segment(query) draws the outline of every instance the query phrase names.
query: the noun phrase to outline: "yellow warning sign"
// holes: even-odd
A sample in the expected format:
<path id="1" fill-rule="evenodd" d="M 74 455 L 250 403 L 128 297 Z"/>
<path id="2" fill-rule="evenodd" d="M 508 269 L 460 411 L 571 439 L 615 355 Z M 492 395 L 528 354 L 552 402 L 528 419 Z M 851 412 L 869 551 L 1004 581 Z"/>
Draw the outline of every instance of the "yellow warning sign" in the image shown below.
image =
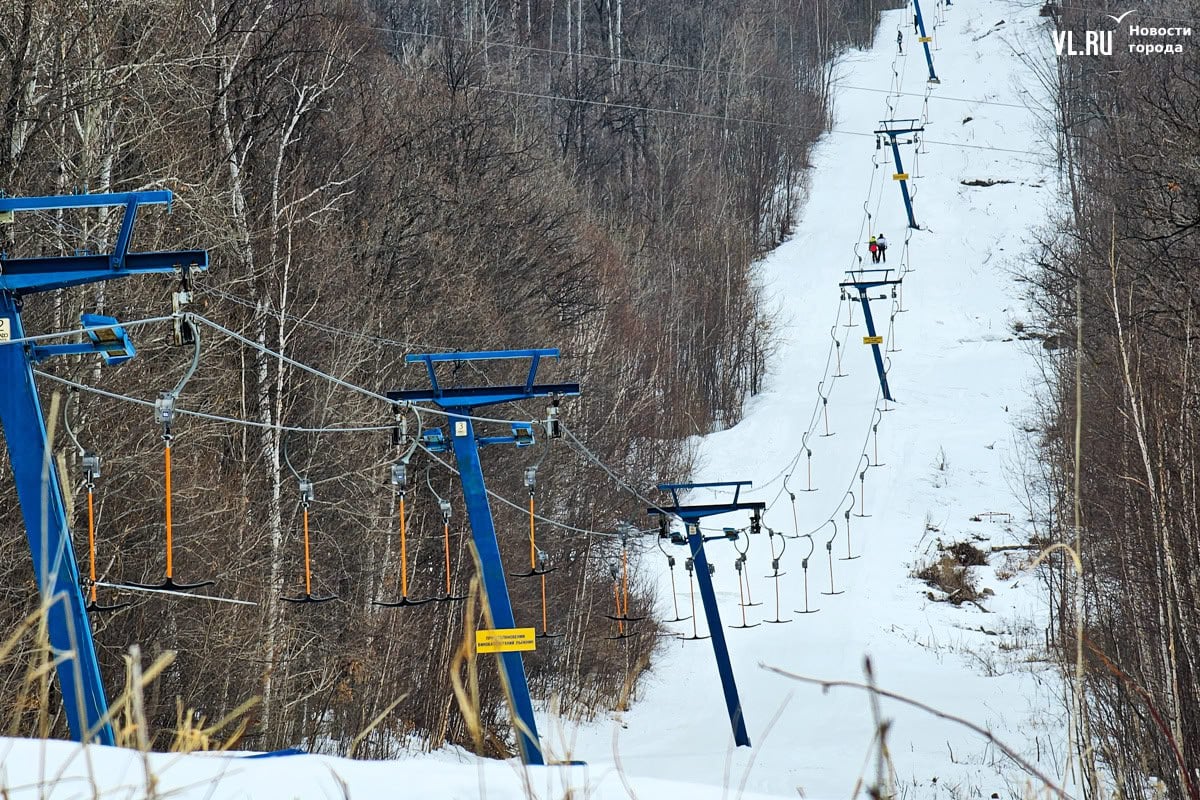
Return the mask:
<path id="1" fill-rule="evenodd" d="M 863 339 L 863 345 L 879 345 L 883 344 L 883 336 L 864 336 Z"/>
<path id="2" fill-rule="evenodd" d="M 932 37 L 928 36 L 922 36 L 917 40 L 922 43 L 932 43 Z"/>
<path id="3" fill-rule="evenodd" d="M 900 181 L 909 179 L 909 173 L 898 173 L 893 175 L 893 179 Z"/>
<path id="4" fill-rule="evenodd" d="M 536 630 L 532 627 L 522 628 L 482 630 L 476 630 L 476 653 L 487 653 L 521 651 L 530 651 L 536 649 Z"/>

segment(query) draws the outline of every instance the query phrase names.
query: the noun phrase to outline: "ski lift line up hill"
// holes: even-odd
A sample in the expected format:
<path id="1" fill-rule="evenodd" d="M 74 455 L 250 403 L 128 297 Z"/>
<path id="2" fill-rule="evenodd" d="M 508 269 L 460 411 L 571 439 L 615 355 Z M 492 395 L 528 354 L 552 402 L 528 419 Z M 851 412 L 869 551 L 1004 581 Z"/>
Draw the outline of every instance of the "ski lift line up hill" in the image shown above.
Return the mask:
<path id="1" fill-rule="evenodd" d="M 177 338 L 185 339 L 193 345 L 193 355 L 190 367 L 173 391 L 164 393 L 154 405 L 157 418 L 163 428 L 164 453 L 166 557 L 165 579 L 162 583 L 125 585 L 121 588 L 135 588 L 178 594 L 209 585 L 213 582 L 178 583 L 174 580 L 172 557 L 171 458 L 172 426 L 178 412 L 175 401 L 198 367 L 200 356 L 200 337 L 195 325 L 200 324 L 257 349 L 281 361 L 346 389 L 393 404 L 402 403 L 416 414 L 419 427 L 422 412 L 440 414 L 453 423 L 451 439 L 460 465 L 458 472 L 463 481 L 477 547 L 483 554 L 485 579 L 490 582 L 488 596 L 497 625 L 511 628 L 515 623 L 503 578 L 503 573 L 487 503 L 490 493 L 483 484 L 476 453 L 477 445 L 510 442 L 521 446 L 532 441 L 532 424 L 475 415 L 472 410 L 480 406 L 539 396 L 561 397 L 579 393 L 575 384 L 537 385 L 533 383 L 539 360 L 542 356 L 557 356 L 557 350 L 509 351 L 498 353 L 430 353 L 407 357 L 409 363 L 423 362 L 427 368 L 432 388 L 427 391 L 401 391 L 384 394 L 360 387 L 331 375 L 295 359 L 280 354 L 202 315 L 179 311 L 178 307 L 187 301 L 178 299 L 189 294 L 187 267 L 180 269 L 180 254 L 162 254 L 175 259 L 167 267 L 167 262 L 150 258 L 159 254 L 129 254 L 128 261 L 134 266 L 130 273 L 171 271 L 181 273 L 181 292 L 177 293 L 177 313 L 170 316 L 135 321 L 139 325 L 169 320 L 175 325 Z M 749 740 L 731 671 L 716 599 L 710 579 L 711 572 L 704 552 L 703 543 L 705 538 L 697 522 L 704 516 L 713 516 L 741 508 L 752 508 L 755 512 L 750 533 L 761 532 L 760 514 L 768 505 L 760 500 L 739 504 L 736 493 L 732 504 L 681 505 L 677 491 L 742 484 L 669 484 L 659 486 L 660 490 L 671 491 L 674 503 L 668 507 L 654 504 L 623 480 L 572 433 L 568 432 L 572 444 L 594 462 L 624 491 L 650 504 L 649 513 L 662 515 L 671 514 L 684 519 L 691 556 L 688 560 L 689 576 L 694 565 L 700 574 L 697 578 L 721 675 L 736 743 L 748 745 Z M 442 362 L 464 362 L 497 358 L 531 358 L 532 364 L 524 390 L 513 392 L 521 387 L 487 387 L 443 389 L 438 384 L 433 365 Z M 543 758 L 519 655 L 505 654 L 501 661 L 516 702 L 514 727 L 525 763 L 542 763 Z M 336 598 L 313 596 L 309 546 L 309 506 L 313 499 L 312 484 L 293 470 L 300 486 L 304 538 L 305 592 L 301 598 L 283 598 L 294 602 L 319 603 Z M 394 477 L 398 497 L 398 517 L 401 534 L 401 601 L 379 605 L 418 605 L 436 599 L 460 599 L 451 596 L 450 577 L 447 565 L 447 597 L 424 600 L 410 600 L 407 591 L 407 565 L 405 555 L 405 476 Z M 77 352 L 99 352 L 110 359 L 115 349 L 109 342 L 114 339 L 129 347 L 127 357 L 132 357 L 132 347 L 123 331 L 114 335 L 116 320 L 109 326 L 86 326 L 78 330 L 93 339 L 92 345 Z M 3 290 L 10 291 L 15 287 L 23 292 L 43 290 L 35 269 L 24 272 L 10 268 L 20 260 L 9 260 L 5 265 Z M 536 513 L 534 509 L 532 484 L 527 482 L 531 489 L 529 512 L 531 560 L 530 576 L 540 577 L 543 582 L 543 634 L 547 635 L 545 621 L 545 575 L 551 570 L 538 563 L 535 536 Z M 830 519 L 805 536 L 811 540 L 815 533 L 832 522 L 834 533 L 826 542 L 826 549 L 830 554 L 830 594 L 841 594 L 834 589 L 832 545 L 838 534 L 835 516 L 841 511 L 847 497 L 852 505 L 844 511 L 848 525 L 855 494 L 848 488 Z M 98 272 L 99 260 L 94 268 L 89 261 L 85 268 L 51 280 L 58 285 L 76 285 L 110 277 Z M 623 634 L 623 625 L 636 619 L 629 616 L 627 585 L 627 564 L 623 561 L 622 570 L 624 594 L 618 592 L 614 574 L 614 593 L 619 631 Z M 476 437 L 472 430 L 472 422 L 500 423 L 512 425 L 513 437 Z M 418 446 L 432 456 L 450 447 L 444 438 L 429 436 L 431 429 L 421 429 L 419 437 L 413 439 L 414 449 Z M 745 607 L 757 605 L 749 596 L 749 577 L 742 574 L 746 551 L 740 548 L 736 565 L 739 575 L 739 596 L 744 584 L 747 591 L 741 603 L 743 623 L 738 628 L 754 627 L 745 621 Z M 122 259 L 138 201 L 122 196 L 127 210 L 117 248 Z M 98 698 L 92 697 L 87 712 L 102 727 L 104 699 L 100 688 Z M 886 381 L 886 370 L 877 348 L 880 342 L 874 342 L 883 400 L 892 400 Z M 775 554 L 772 530 L 772 555 L 776 593 L 776 622 L 782 622 L 778 612 L 779 562 L 783 552 Z M 818 390 L 822 420 L 829 436 L 828 409 L 829 394 L 821 392 L 819 383 Z M 85 725 L 82 720 L 74 720 L 72 727 L 79 739 L 89 738 L 95 725 Z M 207 265 L 207 255 L 200 251 L 190 251 L 184 256 L 192 258 L 191 267 L 201 269 Z M 31 387 L 33 374 L 28 354 L 36 352 L 36 348 L 14 348 L 3 348 L 6 353 L 25 350 L 26 367 Z M 14 344 L 28 341 L 19 327 L 19 310 L 13 328 L 18 337 Z M 865 499 L 861 493 L 867 470 L 856 473 L 860 484 L 860 501 L 864 503 L 862 516 L 865 516 Z M 833 335 L 830 352 L 837 355 L 840 368 L 840 342 Z M 724 529 L 724 538 L 738 540 L 741 532 L 734 529 Z M 95 606 L 95 587 L 98 583 L 93 569 L 90 578 L 93 595 L 91 605 Z M 89 541 L 94 545 L 94 527 L 89 513 Z M 873 415 L 869 427 L 870 433 L 877 433 L 878 422 Z M 45 267 L 63 267 L 57 260 L 45 259 Z M 245 420 L 207 416 L 223 421 L 250 423 Z M 414 403 L 433 403 L 437 408 L 415 407 Z M 865 225 L 871 225 L 871 216 L 864 207 Z M 865 440 L 862 455 L 868 462 L 868 468 L 874 466 L 867 457 Z M 93 389 L 82 384 L 66 381 L 80 389 Z M 89 501 L 94 475 L 89 471 Z M 847 557 L 850 557 L 849 527 L 847 529 Z M 319 432 L 344 431 L 348 428 L 330 428 Z M 883 339 L 871 329 L 869 339 Z M 41 201 L 57 201 L 65 198 L 35 198 Z M 911 213 L 910 197 L 905 193 L 906 206 Z M 111 397 L 134 400 L 114 393 L 106 393 Z M 805 436 L 805 454 L 812 458 Z M 463 464 L 471 467 L 470 473 L 462 471 Z M 556 430 L 547 419 L 547 431 Z M 794 467 L 800 457 L 798 453 L 790 465 Z M 936 81 L 930 60 L 931 81 Z M 805 558 L 805 579 L 807 588 L 807 558 Z M 64 544 L 69 554 L 69 537 Z M 815 412 L 809 427 L 815 426 Z M 65 519 L 59 529 L 65 533 Z M 79 585 L 75 585 L 74 594 L 78 596 Z M 622 533 L 623 554 L 626 539 Z M 369 426 L 374 431 L 383 426 Z M 406 458 L 398 467 L 403 470 Z M 897 306 L 893 303 L 893 320 Z M 449 550 L 445 558 L 449 566 Z M 83 617 L 90 643 L 90 634 Z M 864 311 L 869 312 L 864 300 Z M 161 201 L 157 198 L 145 202 Z M 831 359 L 827 358 L 827 371 Z M 94 565 L 94 549 L 91 558 Z M 519 508 L 515 503 L 505 502 Z"/>

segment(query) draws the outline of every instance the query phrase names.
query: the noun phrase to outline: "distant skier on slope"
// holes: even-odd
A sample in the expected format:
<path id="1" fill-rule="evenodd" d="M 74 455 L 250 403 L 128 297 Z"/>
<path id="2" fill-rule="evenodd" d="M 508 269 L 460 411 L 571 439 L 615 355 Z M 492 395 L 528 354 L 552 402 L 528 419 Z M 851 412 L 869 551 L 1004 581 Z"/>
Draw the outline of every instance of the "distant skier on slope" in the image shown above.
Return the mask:
<path id="1" fill-rule="evenodd" d="M 897 31 L 897 42 L 898 50 L 899 54 L 903 54 L 903 35 L 902 31 Z"/>
<path id="2" fill-rule="evenodd" d="M 876 236 L 871 236 L 869 240 L 869 250 L 873 263 L 879 263 L 880 257 Z"/>
<path id="3" fill-rule="evenodd" d="M 878 249 L 878 257 L 876 258 L 876 262 L 883 261 L 881 262 L 886 263 L 886 252 L 888 244 L 885 236 L 881 233 L 876 238 L 876 245 Z"/>

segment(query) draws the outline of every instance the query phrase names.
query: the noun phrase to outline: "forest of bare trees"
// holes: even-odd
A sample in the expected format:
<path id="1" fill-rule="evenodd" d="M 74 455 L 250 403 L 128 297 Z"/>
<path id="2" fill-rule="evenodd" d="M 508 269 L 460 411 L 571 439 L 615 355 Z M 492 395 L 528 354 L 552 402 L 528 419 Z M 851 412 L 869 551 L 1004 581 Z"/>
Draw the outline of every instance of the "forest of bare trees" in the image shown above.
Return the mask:
<path id="1" fill-rule="evenodd" d="M 463 634 L 462 604 L 386 610 L 371 603 L 398 594 L 396 498 L 387 471 L 398 455 L 389 431 L 332 432 L 335 427 L 387 427 L 391 409 L 284 363 L 276 353 L 374 391 L 420 385 L 422 376 L 402 366 L 405 352 L 554 346 L 565 355 L 546 377 L 581 382 L 584 396 L 564 403 L 564 418 L 589 448 L 639 492 L 689 471 L 686 437 L 735 422 L 771 351 L 771 320 L 763 316 L 752 264 L 790 232 L 810 147 L 827 123 L 829 62 L 845 46 L 866 40 L 888 0 L 371 0 L 12 0 L 0 13 L 0 188 L 12 196 L 167 188 L 177 195 L 172 213 L 145 211 L 133 249 L 208 248 L 213 267 L 195 278 L 195 310 L 260 345 L 258 350 L 203 327 L 201 366 L 180 397 L 180 407 L 242 422 L 185 417 L 174 428 L 175 571 L 181 580 L 215 580 L 208 592 L 258 605 L 138 597 L 133 605 L 92 620 L 110 692 L 122 685 L 127 648 L 180 654 L 145 700 L 155 730 L 170 731 L 178 702 L 215 719 L 251 697 L 262 697 L 243 744 L 263 749 L 292 744 L 336 753 L 396 702 L 357 753 L 386 757 L 415 737 L 426 746 L 470 740 L 450 690 L 450 660 Z M 611 708 L 654 658 L 654 635 L 608 641 L 617 539 L 543 525 L 539 537 L 552 560 L 550 627 L 567 635 L 527 658 L 535 695 L 582 717 Z M 162 431 L 146 407 L 84 391 L 65 403 L 80 443 L 105 459 L 96 499 L 100 579 L 115 583 L 159 580 L 163 569 Z M 604 532 L 644 520 L 644 506 L 565 442 L 528 450 L 493 449 L 484 454 L 490 489 L 523 504 L 522 469 L 540 458 L 539 504 L 546 515 L 574 528 Z M 451 499 L 455 589 L 462 593 L 471 574 L 465 517 L 452 474 L 418 454 L 408 503 L 412 594 L 439 592 L 443 521 L 433 492 Z M 31 333 L 70 328 L 85 310 L 134 319 L 168 313 L 174 281 L 161 276 L 31 297 L 24 308 Z M 170 345 L 170 326 L 135 330 L 140 357 L 115 370 L 79 358 L 46 363 L 51 373 L 143 401 L 171 388 L 189 365 L 190 351 Z M 0 231 L 12 255 L 62 254 L 112 243 L 119 214 L 23 215 Z M 0 625 L 9 629 L 39 602 L 7 464 L 0 477 Z M 316 484 L 311 513 L 316 589 L 336 602 L 295 608 L 279 601 L 302 585 L 296 471 Z M 512 747 L 495 672 L 484 665 L 481 714 L 490 755 Z M 19 692 L 20 669 L 0 672 L 0 706 L 14 733 L 29 732 L 39 709 Z M 85 553 L 81 466 L 74 447 L 60 435 L 79 554 Z M 503 553 L 518 560 L 528 531 L 521 509 L 494 507 Z M 1154 363 L 1176 380 L 1133 388 L 1163 393 L 1186 372 L 1186 346 L 1174 360 L 1154 344 Z M 535 583 L 512 579 L 518 622 L 541 616 Z M 1184 194 L 1146 195 L 1147 207 L 1169 216 L 1196 191 L 1183 177 Z M 1148 548 L 1185 547 L 1163 517 L 1143 539 Z M 1151 525 L 1130 513 L 1145 498 L 1131 481 L 1122 525 Z M 1137 316 L 1127 323 L 1128 349 L 1157 330 Z M 1145 675 L 1171 685 L 1158 653 L 1146 652 Z M 536 420 L 543 408 L 495 408 L 500 416 Z M 648 611 L 653 595 L 635 578 L 632 605 Z M 1187 448 L 1163 441 L 1163 470 Z M 1167 614 L 1182 643 L 1194 621 Z M 475 372 L 445 376 L 462 384 L 499 377 Z M 1161 485 L 1162 510 L 1187 485 Z M 1194 693 L 1164 696 L 1166 711 L 1193 698 Z M 1135 271 L 1122 263 L 1122 292 Z M 1188 295 L 1170 293 L 1174 313 Z"/>
<path id="2" fill-rule="evenodd" d="M 1051 382 L 1045 441 L 1050 469 L 1047 490 L 1051 536 L 1082 556 L 1081 579 L 1063 550 L 1055 555 L 1056 628 L 1067 668 L 1074 674 L 1078 629 L 1082 629 L 1083 689 L 1080 743 L 1087 762 L 1114 773 L 1126 797 L 1143 796 L 1148 775 L 1166 782 L 1166 796 L 1199 798 L 1196 765 L 1200 763 L 1200 516 L 1197 447 L 1200 442 L 1197 317 L 1200 306 L 1196 277 L 1200 263 L 1200 55 L 1192 43 L 1177 54 L 1128 53 L 1125 29 L 1117 31 L 1114 56 L 1058 58 L 1057 74 L 1046 76 L 1057 86 L 1061 165 L 1069 186 L 1069 212 L 1045 238 L 1031 278 L 1048 336 L 1047 364 Z M 1080 9 L 1078 3 L 1048 4 L 1044 10 L 1063 31 L 1110 30 L 1105 13 L 1122 14 L 1129 6 Z M 1167 27 L 1195 23 L 1200 7 L 1194 0 L 1179 0 L 1137 10 L 1139 25 Z"/>

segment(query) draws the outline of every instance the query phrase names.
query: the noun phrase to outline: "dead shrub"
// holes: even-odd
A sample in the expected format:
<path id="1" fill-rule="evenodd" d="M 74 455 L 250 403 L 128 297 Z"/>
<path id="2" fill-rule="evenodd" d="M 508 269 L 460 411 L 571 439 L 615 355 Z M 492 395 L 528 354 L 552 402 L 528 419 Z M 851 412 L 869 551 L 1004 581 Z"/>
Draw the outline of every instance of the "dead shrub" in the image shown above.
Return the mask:
<path id="1" fill-rule="evenodd" d="M 987 555 L 969 542 L 957 542 L 947 546 L 939 543 L 938 548 L 941 555 L 931 562 L 917 567 L 912 576 L 941 591 L 945 597 L 938 597 L 931 592 L 927 594 L 931 599 L 937 601 L 942 600 L 958 605 L 968 601 L 976 603 L 986 594 L 977 587 L 975 577 L 969 568 L 986 565 Z"/>

